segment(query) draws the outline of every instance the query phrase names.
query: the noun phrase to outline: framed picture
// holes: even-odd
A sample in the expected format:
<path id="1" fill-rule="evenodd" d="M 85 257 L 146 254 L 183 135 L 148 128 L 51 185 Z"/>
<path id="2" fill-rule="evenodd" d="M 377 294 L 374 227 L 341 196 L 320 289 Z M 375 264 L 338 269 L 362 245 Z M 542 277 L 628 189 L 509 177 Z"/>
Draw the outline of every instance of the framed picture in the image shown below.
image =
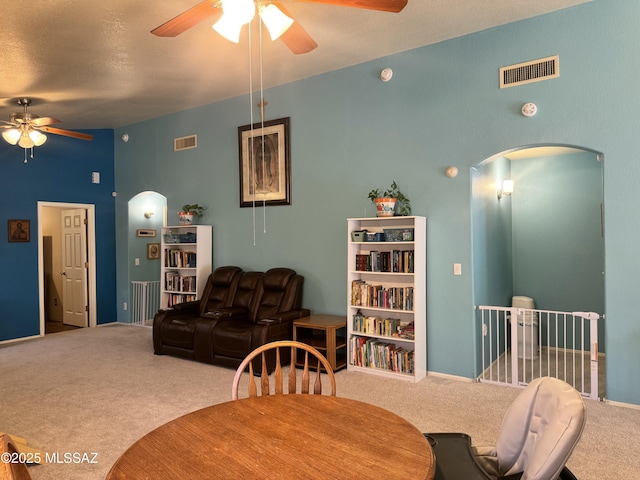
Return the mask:
<path id="1" fill-rule="evenodd" d="M 138 237 L 155 237 L 156 235 L 156 229 L 137 229 L 136 232 Z"/>
<path id="2" fill-rule="evenodd" d="M 147 258 L 150 259 L 160 259 L 160 243 L 148 243 L 147 246 Z"/>
<path id="3" fill-rule="evenodd" d="M 289 136 L 290 122 L 290 116 L 262 123 L 238 127 L 240 167 L 240 207 L 280 205 L 290 205 L 290 140 Z"/>
<path id="4" fill-rule="evenodd" d="M 8 242 L 30 242 L 30 220 L 14 219 L 10 219 L 8 222 Z"/>

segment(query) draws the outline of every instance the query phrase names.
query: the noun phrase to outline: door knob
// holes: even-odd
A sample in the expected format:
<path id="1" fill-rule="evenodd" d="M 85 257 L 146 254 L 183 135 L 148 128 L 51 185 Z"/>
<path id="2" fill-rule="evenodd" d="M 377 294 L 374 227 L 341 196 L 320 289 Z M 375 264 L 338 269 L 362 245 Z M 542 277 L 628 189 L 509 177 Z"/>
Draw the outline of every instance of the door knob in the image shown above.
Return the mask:
<path id="1" fill-rule="evenodd" d="M 59 275 L 66 276 L 66 272 L 64 271 L 59 273 L 61 274 Z"/>

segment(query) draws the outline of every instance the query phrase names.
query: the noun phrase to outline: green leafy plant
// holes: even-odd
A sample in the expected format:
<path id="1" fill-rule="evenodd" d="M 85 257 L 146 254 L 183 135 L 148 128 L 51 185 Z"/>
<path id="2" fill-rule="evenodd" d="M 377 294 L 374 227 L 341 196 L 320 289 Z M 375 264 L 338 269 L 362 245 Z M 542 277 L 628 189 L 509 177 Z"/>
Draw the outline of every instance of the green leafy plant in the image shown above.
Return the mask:
<path id="1" fill-rule="evenodd" d="M 411 207 L 410 200 L 400 191 L 395 179 L 389 187 L 381 193 L 379 189 L 373 189 L 369 192 L 368 197 L 374 203 L 376 198 L 395 198 L 396 200 L 397 209 L 400 215 L 406 216 L 411 214 Z"/>
<path id="2" fill-rule="evenodd" d="M 206 207 L 198 205 L 199 204 L 186 204 L 182 206 L 182 211 L 186 213 L 190 213 L 195 217 L 202 217 L 206 208 Z"/>

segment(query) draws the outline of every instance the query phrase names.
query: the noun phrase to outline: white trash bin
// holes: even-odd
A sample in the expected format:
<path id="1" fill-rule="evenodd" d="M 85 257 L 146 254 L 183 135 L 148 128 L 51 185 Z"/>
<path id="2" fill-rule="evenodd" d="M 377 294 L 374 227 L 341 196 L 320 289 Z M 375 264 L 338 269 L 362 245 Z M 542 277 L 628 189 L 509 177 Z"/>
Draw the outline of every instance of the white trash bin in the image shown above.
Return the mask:
<path id="1" fill-rule="evenodd" d="M 526 309 L 516 315 L 518 351 L 518 358 L 531 359 L 536 359 L 539 355 L 539 324 L 537 314 L 531 310 L 535 309 L 534 299 L 524 296 L 514 296 L 512 299 L 512 307 Z"/>

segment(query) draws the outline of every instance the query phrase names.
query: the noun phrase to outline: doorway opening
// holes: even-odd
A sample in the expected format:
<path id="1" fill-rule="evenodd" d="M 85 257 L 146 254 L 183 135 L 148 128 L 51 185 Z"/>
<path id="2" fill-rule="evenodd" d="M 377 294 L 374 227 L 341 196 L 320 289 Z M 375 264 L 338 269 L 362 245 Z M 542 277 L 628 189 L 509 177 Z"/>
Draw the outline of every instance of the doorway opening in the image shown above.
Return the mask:
<path id="1" fill-rule="evenodd" d="M 86 327 L 95 327 L 97 323 L 96 297 L 95 206 L 91 204 L 85 204 L 54 202 L 38 202 L 38 261 L 40 336 L 65 330 Z"/>
<path id="2" fill-rule="evenodd" d="M 595 356 L 604 358 L 605 335 L 604 274 L 603 157 L 601 153 L 585 148 L 556 144 L 519 147 L 493 156 L 472 167 L 472 227 L 476 354 L 476 375 L 480 378 L 486 376 L 485 367 L 503 357 L 518 358 L 518 349 L 525 358 L 529 350 L 516 347 L 522 336 L 531 340 L 528 344 L 533 352 L 568 353 L 577 344 L 575 340 L 561 348 L 556 340 L 550 341 L 548 327 L 540 312 L 569 312 L 573 317 L 582 318 L 586 312 L 597 330 L 588 336 L 587 352 L 596 348 Z M 490 325 L 481 319 L 483 312 L 507 312 L 505 326 L 495 339 L 495 349 L 486 349 L 492 338 Z M 526 299 L 530 319 L 523 317 L 522 326 L 508 315 L 514 309 L 525 312 L 515 299 Z M 567 321 L 562 321 L 562 337 L 569 337 Z"/>

